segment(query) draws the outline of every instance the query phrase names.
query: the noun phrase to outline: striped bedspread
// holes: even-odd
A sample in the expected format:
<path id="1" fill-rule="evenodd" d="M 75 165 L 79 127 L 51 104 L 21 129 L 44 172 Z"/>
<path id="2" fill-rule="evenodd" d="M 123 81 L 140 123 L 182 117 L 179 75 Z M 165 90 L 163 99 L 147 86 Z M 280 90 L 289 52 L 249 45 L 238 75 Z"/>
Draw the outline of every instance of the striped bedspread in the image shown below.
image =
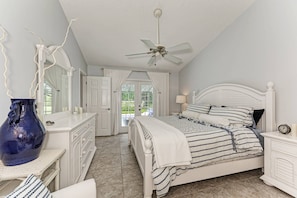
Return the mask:
<path id="1" fill-rule="evenodd" d="M 263 149 L 260 144 L 258 139 L 252 130 L 245 128 L 229 128 L 225 129 L 202 125 L 186 119 L 180 119 L 176 116 L 167 116 L 165 117 L 159 117 L 158 119 L 175 127 L 185 134 L 187 140 L 189 145 L 192 157 L 191 165 L 187 166 L 174 166 L 163 168 L 157 168 L 155 160 L 153 162 L 153 170 L 152 175 L 154 184 L 156 188 L 156 193 L 158 197 L 164 196 L 168 191 L 171 183 L 176 177 L 184 172 L 188 169 L 191 169 L 224 160 L 252 155 L 263 155 Z M 151 138 L 149 132 L 144 129 L 145 138 Z"/>

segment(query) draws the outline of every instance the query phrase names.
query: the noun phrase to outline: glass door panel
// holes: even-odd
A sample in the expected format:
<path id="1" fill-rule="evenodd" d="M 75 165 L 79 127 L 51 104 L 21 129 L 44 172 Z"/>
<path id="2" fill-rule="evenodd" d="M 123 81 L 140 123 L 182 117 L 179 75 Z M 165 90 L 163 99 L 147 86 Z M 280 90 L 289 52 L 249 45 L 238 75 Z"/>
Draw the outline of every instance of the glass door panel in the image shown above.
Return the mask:
<path id="1" fill-rule="evenodd" d="M 140 103 L 141 109 L 141 116 L 153 116 L 153 88 L 151 84 L 145 84 L 141 83 L 140 85 L 141 99 Z"/>
<path id="2" fill-rule="evenodd" d="M 135 84 L 130 83 L 126 83 L 122 85 L 121 90 L 121 127 L 129 126 L 128 125 L 129 119 L 131 119 L 135 117 Z"/>

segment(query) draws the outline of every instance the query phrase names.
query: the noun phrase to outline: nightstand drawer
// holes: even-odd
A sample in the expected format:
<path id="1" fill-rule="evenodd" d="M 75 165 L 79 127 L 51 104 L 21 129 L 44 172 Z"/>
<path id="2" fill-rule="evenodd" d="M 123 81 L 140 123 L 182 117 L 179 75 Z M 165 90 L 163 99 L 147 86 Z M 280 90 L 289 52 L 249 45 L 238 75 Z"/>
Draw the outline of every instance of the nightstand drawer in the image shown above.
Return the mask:
<path id="1" fill-rule="evenodd" d="M 287 154 L 287 155 L 291 155 L 295 157 L 297 157 L 297 146 L 293 144 L 288 142 L 284 142 L 279 140 L 276 140 L 272 139 L 271 142 L 271 148 L 274 152 L 275 151 Z"/>

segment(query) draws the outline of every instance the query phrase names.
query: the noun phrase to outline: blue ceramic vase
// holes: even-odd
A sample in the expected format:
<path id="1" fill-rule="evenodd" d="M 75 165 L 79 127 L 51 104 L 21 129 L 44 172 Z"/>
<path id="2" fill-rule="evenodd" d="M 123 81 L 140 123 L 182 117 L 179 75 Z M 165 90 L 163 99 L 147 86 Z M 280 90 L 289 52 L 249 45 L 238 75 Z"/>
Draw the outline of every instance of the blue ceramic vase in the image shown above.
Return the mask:
<path id="1" fill-rule="evenodd" d="M 2 161 L 4 165 L 8 166 L 12 166 L 26 163 L 35 159 L 38 158 L 39 154 L 41 150 L 43 141 L 45 136 L 45 129 L 42 123 L 39 119 L 36 114 L 35 99 L 11 99 L 10 111 L 6 120 L 2 125 L 0 129 L 0 156 Z"/>

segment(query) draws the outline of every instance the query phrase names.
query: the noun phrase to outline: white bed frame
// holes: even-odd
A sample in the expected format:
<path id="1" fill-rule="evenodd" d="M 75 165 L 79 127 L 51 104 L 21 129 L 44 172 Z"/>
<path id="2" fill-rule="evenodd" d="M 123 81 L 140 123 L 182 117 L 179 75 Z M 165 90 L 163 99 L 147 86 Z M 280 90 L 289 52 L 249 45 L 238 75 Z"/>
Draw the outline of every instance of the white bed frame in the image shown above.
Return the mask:
<path id="1" fill-rule="evenodd" d="M 257 90 L 246 86 L 235 84 L 219 84 L 211 86 L 203 90 L 197 95 L 193 91 L 193 103 L 206 103 L 214 105 L 239 106 L 247 106 L 254 107 L 254 109 L 266 109 L 261 119 L 258 124 L 258 127 L 263 131 L 272 131 L 276 129 L 275 116 L 275 93 L 272 82 L 267 82 L 267 90 L 263 92 Z M 177 177 L 170 185 L 173 186 L 217 177 L 254 169 L 263 168 L 264 161 L 262 156 L 252 158 L 220 163 L 201 167 L 189 170 L 185 173 Z M 132 119 L 129 124 L 129 142 L 133 149 L 143 176 L 143 183 L 144 187 L 143 192 L 145 198 L 150 198 L 154 189 L 154 186 L 151 173 L 152 171 L 152 142 L 149 140 L 145 140 L 142 129 L 138 121 Z"/>

